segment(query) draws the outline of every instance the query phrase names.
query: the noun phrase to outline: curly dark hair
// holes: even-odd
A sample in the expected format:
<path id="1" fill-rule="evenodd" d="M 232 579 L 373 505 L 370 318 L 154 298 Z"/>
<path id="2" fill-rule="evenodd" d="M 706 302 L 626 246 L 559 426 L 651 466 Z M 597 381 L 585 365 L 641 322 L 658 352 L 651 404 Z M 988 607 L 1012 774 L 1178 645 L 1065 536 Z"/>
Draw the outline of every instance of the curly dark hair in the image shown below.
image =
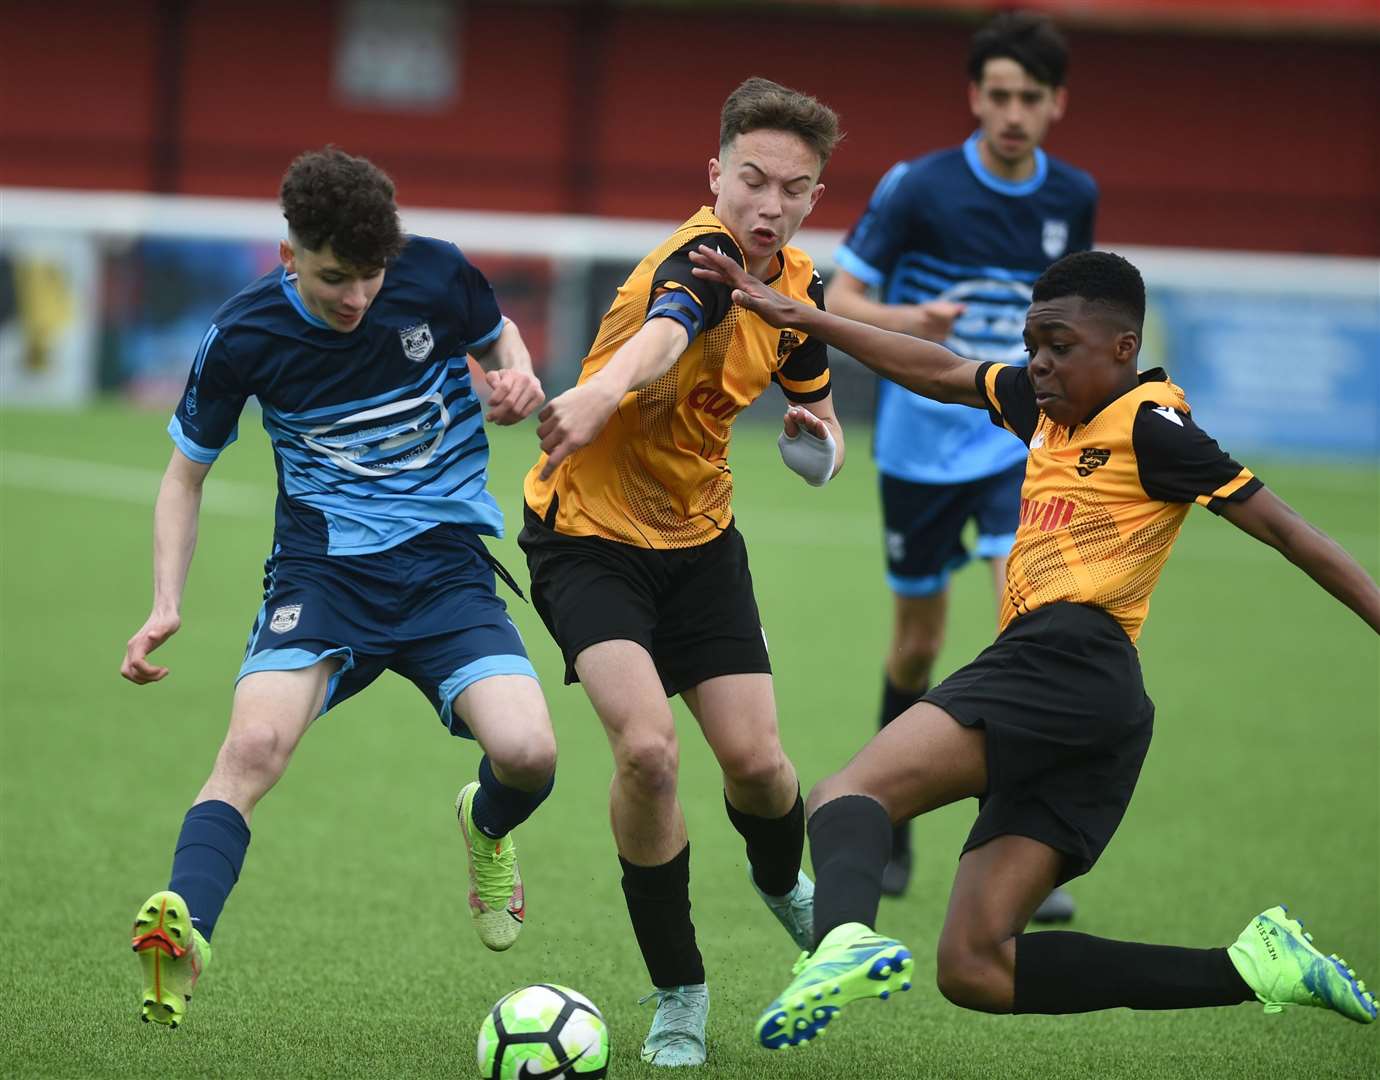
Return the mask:
<path id="1" fill-rule="evenodd" d="M 341 262 L 362 271 L 379 271 L 399 255 L 405 243 L 397 211 L 393 181 L 368 159 L 352 156 L 330 144 L 321 150 L 309 151 L 296 158 L 283 177 L 280 192 L 281 205 L 292 235 L 310 250 L 319 251 L 328 244 Z"/>
<path id="2" fill-rule="evenodd" d="M 1065 256 L 1047 268 L 1032 287 L 1032 301 L 1037 302 L 1073 296 L 1117 310 L 1139 331 L 1143 325 L 1146 303 L 1145 286 L 1139 270 L 1121 255 L 1105 251 L 1085 251 Z"/>
<path id="3" fill-rule="evenodd" d="M 1064 86 L 1069 58 L 1069 47 L 1064 35 L 1046 14 L 1028 11 L 1014 11 L 1000 14 L 981 27 L 972 39 L 968 61 L 968 74 L 973 82 L 981 83 L 985 64 L 989 59 L 1007 58 L 1014 60 L 1034 79 L 1052 88 Z"/>
<path id="4" fill-rule="evenodd" d="M 726 99 L 721 114 L 720 148 L 727 147 L 737 135 L 763 129 L 784 131 L 798 136 L 819 155 L 821 170 L 843 136 L 839 129 L 838 117 L 829 107 L 810 96 L 761 77 L 751 77 L 739 85 Z"/>

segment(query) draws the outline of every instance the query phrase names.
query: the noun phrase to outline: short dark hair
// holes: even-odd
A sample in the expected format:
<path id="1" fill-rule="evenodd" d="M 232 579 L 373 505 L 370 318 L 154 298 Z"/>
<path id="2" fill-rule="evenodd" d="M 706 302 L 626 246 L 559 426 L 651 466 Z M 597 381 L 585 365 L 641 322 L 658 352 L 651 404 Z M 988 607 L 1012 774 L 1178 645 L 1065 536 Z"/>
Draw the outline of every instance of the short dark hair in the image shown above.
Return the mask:
<path id="1" fill-rule="evenodd" d="M 1087 251 L 1067 255 L 1048 267 L 1034 284 L 1032 290 L 1032 302 L 1038 302 L 1073 296 L 1117 309 L 1129 319 L 1138 332 L 1143 326 L 1146 303 L 1145 285 L 1138 269 L 1121 255 L 1103 251 Z"/>
<path id="2" fill-rule="evenodd" d="M 737 135 L 757 130 L 779 130 L 797 135 L 819 155 L 821 171 L 842 137 L 836 112 L 813 97 L 761 77 L 751 77 L 739 85 L 726 99 L 721 113 L 720 148 L 726 148 Z"/>
<path id="3" fill-rule="evenodd" d="M 1069 48 L 1066 38 L 1050 18 L 1040 12 L 1016 11 L 998 15 L 979 29 L 972 39 L 968 62 L 968 72 L 972 82 L 981 83 L 986 62 L 998 58 L 1008 58 L 1017 62 L 1033 79 L 1055 89 L 1064 85 L 1069 57 Z"/>
<path id="4" fill-rule="evenodd" d="M 406 243 L 397 212 L 394 183 L 384 172 L 365 158 L 352 156 L 332 145 L 319 150 L 306 152 L 295 159 L 283 177 L 280 192 L 281 206 L 292 235 L 310 250 L 319 251 L 329 243 L 335 256 L 346 265 L 365 271 L 379 270 L 396 258 Z"/>

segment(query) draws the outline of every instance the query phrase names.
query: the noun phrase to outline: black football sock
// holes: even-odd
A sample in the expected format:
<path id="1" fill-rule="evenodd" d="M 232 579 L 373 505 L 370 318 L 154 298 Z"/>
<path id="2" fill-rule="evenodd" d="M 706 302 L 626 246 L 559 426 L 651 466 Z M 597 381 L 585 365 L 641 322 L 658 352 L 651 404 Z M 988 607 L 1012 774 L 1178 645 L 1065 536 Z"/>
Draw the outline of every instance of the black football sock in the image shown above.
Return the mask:
<path id="1" fill-rule="evenodd" d="M 782 817 L 770 818 L 749 814 L 734 807 L 725 792 L 725 805 L 730 821 L 746 842 L 747 855 L 756 886 L 770 896 L 781 897 L 791 892 L 797 884 L 804 844 L 804 803 L 797 791 L 797 798 L 791 809 Z"/>
<path id="2" fill-rule="evenodd" d="M 1198 949 L 1115 941 L 1072 932 L 1056 931 L 1021 934 L 1016 939 L 1014 1013 L 1049 1014 L 1080 1013 L 1120 1007 L 1144 1010 L 1176 1009 L 1234 1005 L 1256 999 L 1254 994 L 1238 974 L 1225 948 Z"/>
<path id="3" fill-rule="evenodd" d="M 890 851 L 892 828 L 887 812 L 875 799 L 860 795 L 845 795 L 821 805 L 810 817 L 807 826 L 816 881 L 814 904 L 815 947 L 831 930 L 845 923 L 857 922 L 874 928 L 881 895 L 881 875 Z"/>
<path id="4" fill-rule="evenodd" d="M 919 700 L 928 690 L 928 683 L 915 691 L 904 690 L 896 687 L 887 675 L 884 675 L 884 687 L 879 716 L 879 730 L 884 728 Z M 891 856 L 908 856 L 911 852 L 911 821 L 905 821 L 893 827 Z"/>
<path id="5" fill-rule="evenodd" d="M 689 880 L 689 843 L 667 863 L 655 866 L 639 866 L 619 857 L 623 873 L 622 886 L 636 937 L 654 987 L 662 988 L 703 983 L 705 979 L 703 960 L 696 944 L 694 927 L 690 917 Z"/>

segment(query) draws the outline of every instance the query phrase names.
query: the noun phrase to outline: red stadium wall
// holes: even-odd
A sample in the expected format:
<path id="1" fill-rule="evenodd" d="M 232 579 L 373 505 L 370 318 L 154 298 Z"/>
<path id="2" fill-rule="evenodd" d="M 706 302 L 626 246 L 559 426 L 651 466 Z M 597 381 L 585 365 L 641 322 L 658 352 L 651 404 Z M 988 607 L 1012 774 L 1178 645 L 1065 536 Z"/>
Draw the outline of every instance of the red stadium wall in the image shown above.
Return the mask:
<path id="1" fill-rule="evenodd" d="M 302 148 L 333 142 L 376 159 L 394 175 L 406 204 L 676 218 L 706 197 L 703 165 L 714 149 L 718 104 L 739 79 L 755 72 L 810 90 L 840 110 L 849 135 L 826 174 L 829 190 L 812 223 L 845 228 L 859 212 L 878 176 L 895 160 L 958 141 L 968 133 L 963 67 L 972 23 L 889 15 L 853 17 L 816 9 L 722 13 L 577 4 L 470 3 L 460 23 L 461 87 L 456 104 L 436 113 L 352 109 L 335 98 L 331 78 L 338 6 L 328 0 L 296 3 L 130 0 L 122 5 L 5 0 L 0 6 L 9 39 L 0 73 L 0 184 L 160 190 L 219 195 L 270 196 L 287 161 Z M 1051 136 L 1050 149 L 1094 173 L 1104 192 L 1098 235 L 1123 242 L 1380 255 L 1380 146 L 1373 111 L 1380 98 L 1380 43 L 1373 38 L 1241 37 L 1074 28 L 1070 114 Z"/>

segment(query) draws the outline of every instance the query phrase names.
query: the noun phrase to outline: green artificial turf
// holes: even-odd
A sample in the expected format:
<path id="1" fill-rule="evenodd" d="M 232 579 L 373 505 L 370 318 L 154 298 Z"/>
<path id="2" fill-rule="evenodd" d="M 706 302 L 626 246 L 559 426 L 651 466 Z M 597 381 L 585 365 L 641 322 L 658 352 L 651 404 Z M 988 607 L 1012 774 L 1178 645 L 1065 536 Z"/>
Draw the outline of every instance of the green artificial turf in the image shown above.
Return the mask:
<path id="1" fill-rule="evenodd" d="M 175 1032 L 137 1023 L 138 970 L 127 944 L 135 906 L 166 882 L 173 840 L 224 733 L 233 678 L 260 598 L 261 564 L 271 542 L 273 482 L 267 440 L 252 419 L 212 474 L 180 632 L 156 657 L 173 669 L 165 683 L 135 688 L 117 675 L 124 643 L 149 610 L 151 500 L 169 451 L 163 416 L 109 405 L 81 413 L 0 412 L 0 710 L 0 958 L 0 1073 L 17 1076 L 472 1076 L 478 1024 L 498 996 L 530 981 L 558 981 L 583 991 L 603 1009 L 613 1036 L 612 1077 L 654 1076 L 636 1055 L 651 1014 L 636 999 L 650 988 L 627 922 L 606 815 L 609 753 L 582 691 L 561 686 L 559 655 L 529 605 L 507 598 L 546 686 L 562 755 L 554 796 L 519 835 L 529 915 L 523 938 L 509 954 L 488 954 L 470 929 L 452 799 L 478 763 L 474 745 L 448 736 L 415 688 L 392 674 L 314 725 L 280 784 L 256 810 L 249 859 L 215 935 L 215 957 L 183 1027 Z M 1211 514 L 1196 508 L 1158 589 L 1141 646 L 1158 728 L 1134 803 L 1101 864 L 1071 887 L 1081 907 L 1075 929 L 1110 937 L 1199 946 L 1227 944 L 1256 912 L 1282 900 L 1308 921 L 1319 942 L 1380 982 L 1380 735 L 1377 636 L 1291 566 Z M 742 844 L 725 818 L 713 760 L 681 707 L 681 793 L 693 842 L 692 900 L 712 993 L 708 1077 L 1374 1077 L 1380 1033 L 1310 1009 L 1266 1018 L 1258 1008 L 1051 1018 L 981 1016 L 949 1006 L 933 987 L 933 952 L 958 849 L 975 807 L 952 806 L 918 823 L 914 895 L 882 904 L 880 928 L 907 941 L 917 958 L 914 992 L 851 1008 L 818 1044 L 776 1055 L 755 1048 L 753 1019 L 789 979 L 795 951 L 747 885 Z M 849 467 L 825 490 L 811 490 L 779 464 L 772 427 L 743 422 L 733 440 L 738 509 L 772 652 L 783 739 L 807 786 L 844 762 L 873 729 L 890 618 L 866 432 L 851 428 Z M 1253 461 L 1268 484 L 1376 571 L 1380 475 L 1375 468 Z M 943 671 L 963 664 L 992 637 L 992 598 L 985 568 L 957 576 Z M 537 452 L 531 424 L 493 432 L 492 487 L 512 523 L 519 519 L 521 477 Z M 526 569 L 511 537 L 492 547 L 523 583 Z"/>

